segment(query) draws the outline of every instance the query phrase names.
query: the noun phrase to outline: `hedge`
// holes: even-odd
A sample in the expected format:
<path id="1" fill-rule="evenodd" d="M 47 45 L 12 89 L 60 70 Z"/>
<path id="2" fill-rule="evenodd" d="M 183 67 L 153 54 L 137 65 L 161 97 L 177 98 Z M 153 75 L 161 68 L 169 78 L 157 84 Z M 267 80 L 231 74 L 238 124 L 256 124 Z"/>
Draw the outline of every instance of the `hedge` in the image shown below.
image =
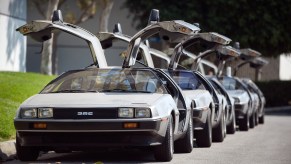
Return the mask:
<path id="1" fill-rule="evenodd" d="M 255 82 L 264 94 L 266 99 L 266 107 L 271 107 L 286 106 L 290 106 L 291 104 L 291 81 L 267 81 L 263 82 Z"/>

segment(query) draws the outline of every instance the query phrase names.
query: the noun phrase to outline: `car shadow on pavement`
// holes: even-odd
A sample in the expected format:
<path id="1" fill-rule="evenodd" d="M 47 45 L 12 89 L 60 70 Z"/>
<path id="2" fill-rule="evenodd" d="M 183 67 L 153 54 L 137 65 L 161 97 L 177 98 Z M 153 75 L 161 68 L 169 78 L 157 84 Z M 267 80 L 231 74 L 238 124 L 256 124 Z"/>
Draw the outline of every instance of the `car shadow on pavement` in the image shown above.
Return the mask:
<path id="1" fill-rule="evenodd" d="M 103 150 L 84 152 L 61 153 L 57 153 L 51 152 L 41 155 L 37 161 L 30 163 L 57 163 L 59 162 L 63 164 L 66 163 L 101 163 L 99 164 L 106 163 L 152 163 L 156 162 L 154 158 L 154 156 L 151 150 L 147 149 L 141 149 L 143 150 L 137 149 L 119 149 L 115 149 Z"/>

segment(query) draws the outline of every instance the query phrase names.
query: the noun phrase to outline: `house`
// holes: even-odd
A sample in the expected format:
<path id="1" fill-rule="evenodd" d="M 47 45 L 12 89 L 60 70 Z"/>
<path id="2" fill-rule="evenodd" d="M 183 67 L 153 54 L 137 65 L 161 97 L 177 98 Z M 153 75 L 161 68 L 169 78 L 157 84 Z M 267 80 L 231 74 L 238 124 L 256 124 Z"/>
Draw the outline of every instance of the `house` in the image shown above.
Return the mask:
<path id="1" fill-rule="evenodd" d="M 5 0 L 0 2 L 0 31 L 1 35 L 0 40 L 0 71 L 15 71 L 26 72 L 26 59 L 27 39 L 20 34 L 15 31 L 16 28 L 26 23 L 27 17 L 27 0 Z"/>

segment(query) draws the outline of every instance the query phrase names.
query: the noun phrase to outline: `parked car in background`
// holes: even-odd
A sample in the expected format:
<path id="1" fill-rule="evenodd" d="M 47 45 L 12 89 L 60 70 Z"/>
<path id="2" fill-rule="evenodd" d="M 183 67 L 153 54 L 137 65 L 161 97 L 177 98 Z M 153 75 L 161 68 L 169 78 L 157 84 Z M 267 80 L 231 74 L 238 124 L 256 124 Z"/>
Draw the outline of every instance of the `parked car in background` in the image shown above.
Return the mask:
<path id="1" fill-rule="evenodd" d="M 251 93 L 249 91 L 246 86 L 239 78 L 235 77 L 225 76 L 221 76 L 223 77 L 218 77 L 218 79 L 224 87 L 229 95 L 234 99 L 236 121 L 239 126 L 239 129 L 243 131 L 248 131 L 248 130 L 250 126 L 250 121 L 254 115 L 253 115 L 255 110 L 253 105 Z"/>
<path id="2" fill-rule="evenodd" d="M 264 123 L 264 117 L 265 113 L 264 109 L 266 102 L 266 100 L 263 93 L 262 92 L 252 80 L 248 78 L 243 78 L 242 80 L 247 84 L 248 84 L 249 87 L 252 88 L 253 91 L 258 95 L 259 101 L 258 109 L 257 114 L 258 120 L 255 120 L 262 124 Z"/>
<path id="3" fill-rule="evenodd" d="M 218 142 L 222 142 L 224 140 L 226 133 L 225 119 L 226 101 L 224 97 L 216 92 L 216 91 L 209 81 L 198 71 L 182 70 L 171 70 L 171 69 L 167 71 L 171 76 L 182 89 L 184 94 L 188 97 L 194 102 L 195 106 L 193 110 L 194 135 L 195 135 L 197 145 L 200 147 L 207 147 L 211 146 L 212 141 Z"/>
<path id="4" fill-rule="evenodd" d="M 227 92 L 215 76 L 206 76 L 206 77 L 211 83 L 218 93 L 224 97 L 225 99 L 226 104 L 227 104 L 225 113 L 226 121 L 226 130 L 228 134 L 234 134 L 236 130 L 235 112 L 234 104 L 234 100 Z"/>

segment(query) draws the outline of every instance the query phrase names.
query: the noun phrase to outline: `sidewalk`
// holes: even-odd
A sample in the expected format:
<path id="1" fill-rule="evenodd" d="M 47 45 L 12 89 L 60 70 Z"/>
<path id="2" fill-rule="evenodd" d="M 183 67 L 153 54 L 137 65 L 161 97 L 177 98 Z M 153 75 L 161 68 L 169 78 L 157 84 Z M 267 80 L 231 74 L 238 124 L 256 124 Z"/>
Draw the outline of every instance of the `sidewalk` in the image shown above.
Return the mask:
<path id="1" fill-rule="evenodd" d="M 4 161 L 11 160 L 15 159 L 16 157 L 15 140 L 10 140 L 12 141 L 0 142 L 0 163 Z M 266 115 L 291 115 L 291 106 L 284 106 L 282 107 L 275 107 L 265 108 L 265 111 Z"/>

